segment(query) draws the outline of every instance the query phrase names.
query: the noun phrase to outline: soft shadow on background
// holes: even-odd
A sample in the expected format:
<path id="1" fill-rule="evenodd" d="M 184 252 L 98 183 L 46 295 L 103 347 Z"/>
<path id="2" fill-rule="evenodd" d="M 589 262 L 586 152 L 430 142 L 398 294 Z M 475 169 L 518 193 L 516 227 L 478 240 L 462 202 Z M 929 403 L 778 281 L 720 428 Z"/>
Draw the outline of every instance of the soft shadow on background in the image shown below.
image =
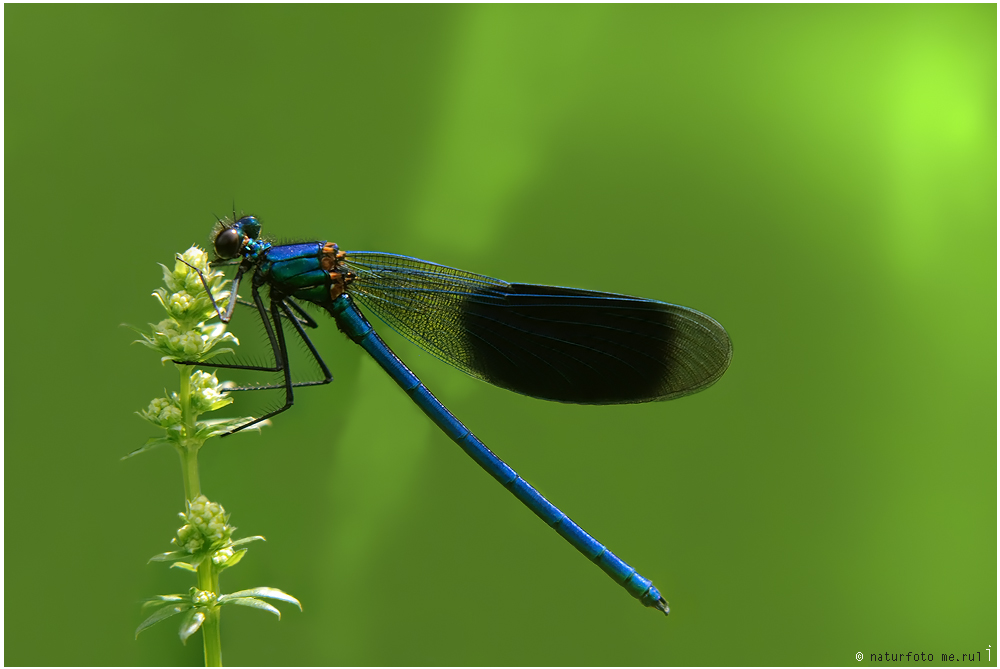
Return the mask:
<path id="1" fill-rule="evenodd" d="M 326 319 L 315 339 L 337 378 L 332 386 L 301 391 L 296 406 L 263 432 L 210 442 L 202 456 L 202 488 L 227 508 L 241 533 L 267 536 L 222 582 L 226 591 L 267 584 L 294 593 L 305 605 L 277 619 L 251 610 L 227 610 L 223 619 L 224 660 L 230 665 L 608 665 L 847 664 L 860 652 L 967 653 L 997 648 L 996 271 L 996 6 L 697 6 L 474 7 L 5 6 L 5 363 L 5 665 L 184 665 L 201 663 L 201 638 L 181 647 L 173 621 L 133 637 L 141 597 L 187 590 L 193 579 L 145 560 L 169 547 L 183 499 L 177 457 L 167 450 L 118 461 L 156 432 L 133 414 L 177 379 L 120 324 L 158 321 L 159 262 L 208 237 L 214 218 L 233 206 L 257 214 L 278 239 L 330 239 L 346 249 L 398 252 L 506 279 L 622 292 L 693 306 L 724 323 L 736 347 L 731 369 L 712 390 L 671 403 L 583 408 L 535 401 L 476 382 L 389 333 L 389 344 L 487 444 L 589 531 L 658 585 L 674 610 L 669 618 L 644 609 L 512 498 L 423 417 L 390 380 Z M 250 313 L 239 312 L 232 330 L 249 344 L 259 338 Z M 276 398 L 239 397 L 231 415 L 257 412 Z"/>

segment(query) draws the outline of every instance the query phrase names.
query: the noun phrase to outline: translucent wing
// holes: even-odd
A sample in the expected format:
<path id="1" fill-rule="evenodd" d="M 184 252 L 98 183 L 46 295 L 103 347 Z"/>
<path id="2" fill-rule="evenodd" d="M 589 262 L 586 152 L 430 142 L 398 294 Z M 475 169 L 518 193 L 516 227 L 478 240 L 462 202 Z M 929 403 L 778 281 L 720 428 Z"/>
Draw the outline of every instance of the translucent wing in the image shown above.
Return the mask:
<path id="1" fill-rule="evenodd" d="M 610 293 L 549 286 L 511 283 L 391 253 L 348 252 L 345 264 L 357 275 L 348 292 L 403 336 L 444 361 L 491 384 L 537 398 L 581 404 L 615 404 L 667 400 L 700 391 L 717 381 L 727 368 L 733 352 L 725 329 L 711 317 L 686 307 Z"/>

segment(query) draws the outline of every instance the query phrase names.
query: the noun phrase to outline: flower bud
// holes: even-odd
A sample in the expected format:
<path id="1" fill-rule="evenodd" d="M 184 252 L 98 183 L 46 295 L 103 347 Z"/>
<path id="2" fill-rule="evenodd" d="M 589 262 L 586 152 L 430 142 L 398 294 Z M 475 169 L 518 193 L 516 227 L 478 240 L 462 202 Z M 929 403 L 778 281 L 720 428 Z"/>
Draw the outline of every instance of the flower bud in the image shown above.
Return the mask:
<path id="1" fill-rule="evenodd" d="M 174 402 L 167 398 L 160 397 L 152 400 L 145 411 L 140 412 L 140 416 L 152 423 L 161 427 L 168 428 L 180 424 L 182 417 L 182 413 L 180 409 Z"/>
<path id="2" fill-rule="evenodd" d="M 204 548 L 222 544 L 229 541 L 234 528 L 228 525 L 224 509 L 221 505 L 210 501 L 202 495 L 187 503 L 187 512 L 184 516 L 187 522 L 183 527 L 179 529 L 174 543 L 192 553 Z"/>

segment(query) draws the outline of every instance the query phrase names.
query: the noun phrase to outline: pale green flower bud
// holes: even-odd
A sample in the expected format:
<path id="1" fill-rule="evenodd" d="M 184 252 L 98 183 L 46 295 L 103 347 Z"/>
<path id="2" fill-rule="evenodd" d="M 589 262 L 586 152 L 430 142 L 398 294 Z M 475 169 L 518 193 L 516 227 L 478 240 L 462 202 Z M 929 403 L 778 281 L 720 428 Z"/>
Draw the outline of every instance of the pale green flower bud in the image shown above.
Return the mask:
<path id="1" fill-rule="evenodd" d="M 234 528 L 228 525 L 228 519 L 222 506 L 210 501 L 202 495 L 188 503 L 188 512 L 182 515 L 187 522 L 178 532 L 173 543 L 193 553 L 206 547 L 222 544 L 230 540 Z"/>
<path id="2" fill-rule="evenodd" d="M 224 323 L 213 321 L 227 305 L 232 295 L 223 271 L 211 267 L 206 252 L 193 246 L 176 258 L 173 269 L 161 265 L 165 287 L 157 289 L 153 294 L 169 316 L 144 333 L 134 328 L 141 338 L 137 342 L 158 352 L 162 362 L 204 363 L 219 355 L 233 354 L 234 350 L 226 344 L 239 345 L 237 338 L 228 332 Z M 171 445 L 179 449 L 196 450 L 209 437 L 227 434 L 247 420 L 235 419 L 197 420 L 201 414 L 221 408 L 234 401 L 225 391 L 232 385 L 220 384 L 214 375 L 202 375 L 195 380 L 189 392 L 184 392 L 184 401 L 175 393 L 172 397 L 155 399 L 145 410 L 137 412 L 142 418 L 166 430 L 165 434 L 148 440 L 144 445 L 128 454 L 127 458 L 163 445 Z M 210 531 L 213 541 L 220 536 L 228 536 L 224 521 Z M 198 538 L 185 536 L 181 544 L 190 543 L 194 551 L 198 549 Z"/>
<path id="3" fill-rule="evenodd" d="M 175 337 L 182 333 L 183 331 L 174 319 L 165 319 L 154 326 L 156 330 L 156 334 L 160 334 L 167 338 Z"/>
<path id="4" fill-rule="evenodd" d="M 151 401 L 149 407 L 139 415 L 150 422 L 161 427 L 168 428 L 172 426 L 177 425 L 181 422 L 182 416 L 181 409 L 170 399 L 160 397 Z"/>
<path id="5" fill-rule="evenodd" d="M 228 395 L 220 391 L 220 384 L 214 374 L 210 374 L 200 371 L 195 371 L 191 377 L 192 386 L 191 395 L 192 409 L 198 414 L 220 408 L 232 402 Z"/>
<path id="6" fill-rule="evenodd" d="M 164 267 L 164 283 L 171 292 L 178 292 L 185 290 L 192 292 L 199 290 L 201 283 L 198 273 L 187 264 L 178 259 L 172 271 Z M 182 259 L 199 270 L 207 277 L 212 271 L 208 265 L 207 254 L 196 246 L 193 246 L 182 254 Z"/>
<path id="7" fill-rule="evenodd" d="M 196 606 L 206 606 L 213 603 L 216 599 L 216 597 L 214 593 L 207 591 L 199 590 L 192 587 L 191 598 L 192 603 Z"/>
<path id="8" fill-rule="evenodd" d="M 235 552 L 232 547 L 226 547 L 215 552 L 212 557 L 212 561 L 217 565 L 224 564 L 230 560 L 234 556 Z"/>
<path id="9" fill-rule="evenodd" d="M 151 337 L 143 335 L 142 343 L 161 352 L 165 358 L 174 358 L 187 359 L 202 352 L 205 346 L 205 339 L 198 331 L 182 330 L 177 322 L 171 319 L 167 319 L 153 326 L 153 333 Z"/>
<path id="10" fill-rule="evenodd" d="M 206 252 L 196 246 L 193 246 L 182 254 L 183 259 L 206 274 L 210 272 L 208 257 Z M 189 272 L 190 268 L 178 262 L 177 265 L 178 268 L 182 267 Z"/>
<path id="11" fill-rule="evenodd" d="M 158 289 L 154 294 L 171 316 L 179 321 L 184 329 L 191 329 L 199 323 L 216 315 L 216 310 L 205 290 L 205 286 L 202 282 L 202 275 L 216 303 L 222 309 L 230 293 L 223 288 L 228 283 L 223 272 L 210 268 L 207 253 L 196 247 L 191 247 L 176 261 L 173 271 L 163 266 L 163 272 L 165 288 Z"/>
<path id="12" fill-rule="evenodd" d="M 217 292 L 225 282 L 223 272 L 210 267 L 207 253 L 194 245 L 181 256 L 185 261 L 196 268 L 201 272 L 217 300 L 220 298 Z M 200 294 L 204 288 L 198 273 L 184 263 L 176 261 L 173 277 L 178 286 L 178 290 L 182 289 L 192 294 Z"/>
<path id="13" fill-rule="evenodd" d="M 200 550 L 204 544 L 204 538 L 199 530 L 190 524 L 186 524 L 178 530 L 177 537 L 171 542 L 193 554 Z"/>
<path id="14" fill-rule="evenodd" d="M 203 339 L 199 333 L 193 331 L 189 331 L 171 339 L 171 344 L 178 350 L 189 356 L 194 356 L 202 351 L 204 343 Z"/>
<path id="15" fill-rule="evenodd" d="M 152 335 L 141 334 L 142 338 L 139 342 L 160 352 L 163 360 L 204 361 L 220 353 L 231 352 L 229 349 L 212 350 L 219 344 L 225 342 L 238 343 L 235 337 L 225 332 L 225 324 L 219 323 L 205 326 L 206 322 L 219 315 L 216 307 L 223 310 L 232 294 L 224 288 L 228 283 L 223 272 L 210 268 L 207 253 L 196 247 L 190 247 L 175 263 L 173 271 L 162 265 L 165 288 L 158 288 L 153 294 L 167 312 L 169 318 L 152 327 Z M 221 398 L 214 396 L 205 400 L 205 406 L 220 407 Z M 199 271 L 204 277 L 212 296 L 206 293 Z"/>
<path id="16" fill-rule="evenodd" d="M 194 302 L 194 298 L 186 291 L 181 291 L 171 295 L 168 302 L 167 308 L 172 314 L 183 315 L 189 310 Z"/>

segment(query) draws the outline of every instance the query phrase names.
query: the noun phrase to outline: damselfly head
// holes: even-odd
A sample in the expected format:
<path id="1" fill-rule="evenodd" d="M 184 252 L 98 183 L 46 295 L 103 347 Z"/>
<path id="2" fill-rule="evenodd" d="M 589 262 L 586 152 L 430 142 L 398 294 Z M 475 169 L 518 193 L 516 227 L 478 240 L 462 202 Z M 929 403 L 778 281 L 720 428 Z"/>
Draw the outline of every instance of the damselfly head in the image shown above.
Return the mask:
<path id="1" fill-rule="evenodd" d="M 234 222 L 227 220 L 220 220 L 214 231 L 213 246 L 218 258 L 226 260 L 238 257 L 248 241 L 256 239 L 260 232 L 260 221 L 253 215 L 244 215 Z"/>
<path id="2" fill-rule="evenodd" d="M 214 241 L 214 248 L 218 257 L 222 259 L 230 259 L 237 256 L 242 245 L 242 237 L 235 227 L 229 227 L 224 229 L 219 233 Z"/>

